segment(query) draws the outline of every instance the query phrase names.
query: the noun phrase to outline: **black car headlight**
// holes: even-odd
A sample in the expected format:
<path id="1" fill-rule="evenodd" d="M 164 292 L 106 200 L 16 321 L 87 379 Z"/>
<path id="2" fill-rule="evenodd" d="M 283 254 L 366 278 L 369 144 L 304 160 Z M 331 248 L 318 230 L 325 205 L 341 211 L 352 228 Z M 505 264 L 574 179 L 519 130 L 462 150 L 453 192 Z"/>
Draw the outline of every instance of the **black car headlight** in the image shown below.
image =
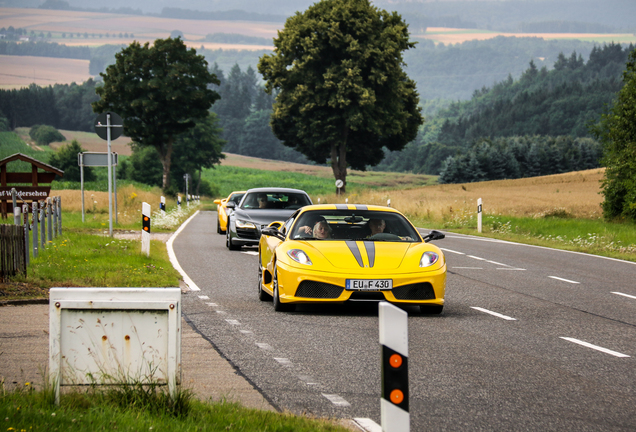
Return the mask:
<path id="1" fill-rule="evenodd" d="M 256 229 L 256 227 L 253 223 L 246 221 L 242 221 L 244 220 L 237 219 L 235 223 L 237 228 L 246 229 Z"/>

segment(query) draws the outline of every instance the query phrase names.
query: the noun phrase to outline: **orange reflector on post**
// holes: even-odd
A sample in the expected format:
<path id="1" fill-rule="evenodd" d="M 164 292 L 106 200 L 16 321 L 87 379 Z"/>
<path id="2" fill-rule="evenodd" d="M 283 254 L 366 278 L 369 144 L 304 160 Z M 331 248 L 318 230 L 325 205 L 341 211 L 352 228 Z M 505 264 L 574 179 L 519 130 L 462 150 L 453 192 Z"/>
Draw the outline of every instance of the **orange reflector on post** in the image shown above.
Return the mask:
<path id="1" fill-rule="evenodd" d="M 390 392 L 390 399 L 394 404 L 398 405 L 404 401 L 404 394 L 401 390 L 397 389 L 394 390 Z"/>
<path id="2" fill-rule="evenodd" d="M 389 362 L 390 366 L 394 368 L 398 368 L 402 365 L 403 361 L 402 356 L 398 354 L 394 354 L 390 356 Z"/>

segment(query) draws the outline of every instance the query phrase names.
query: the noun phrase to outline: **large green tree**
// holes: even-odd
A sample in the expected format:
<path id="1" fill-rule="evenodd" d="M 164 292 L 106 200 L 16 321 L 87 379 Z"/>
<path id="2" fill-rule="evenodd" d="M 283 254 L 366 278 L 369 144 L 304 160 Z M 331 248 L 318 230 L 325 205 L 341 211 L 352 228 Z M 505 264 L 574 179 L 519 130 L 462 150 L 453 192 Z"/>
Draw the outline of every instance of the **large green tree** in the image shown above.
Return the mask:
<path id="1" fill-rule="evenodd" d="M 630 53 L 623 76 L 624 85 L 609 112 L 601 116 L 601 120 L 592 129 L 593 133 L 599 138 L 603 145 L 603 163 L 606 167 L 605 174 L 602 184 L 602 192 L 605 200 L 602 204 L 604 216 L 608 219 L 623 218 L 636 222 L 636 49 Z"/>
<path id="2" fill-rule="evenodd" d="M 423 122 L 418 105 L 419 98 L 414 83 L 404 72 L 403 52 L 415 46 L 409 39 L 408 27 L 399 14 L 385 11 L 372 6 L 368 0 L 321 0 L 302 13 L 298 12 L 287 20 L 283 29 L 274 40 L 274 53 L 261 57 L 258 68 L 266 81 L 266 92 L 279 91 L 271 118 L 272 130 L 285 145 L 296 149 L 315 162 L 324 163 L 329 159 L 335 178 L 346 183 L 347 167 L 363 170 L 380 162 L 384 156 L 383 147 L 393 150 L 399 150 L 416 137 L 418 127 Z"/>
<path id="3" fill-rule="evenodd" d="M 193 178 L 197 178 L 195 194 L 200 196 L 201 176 L 203 168 L 212 168 L 220 163 L 226 157 L 222 152 L 225 141 L 220 138 L 221 132 L 216 114 L 210 112 L 207 117 L 199 121 L 194 127 L 178 136 L 175 142 L 175 159 L 176 165 L 172 171 L 181 184 L 182 176 L 187 173 Z"/>
<path id="4" fill-rule="evenodd" d="M 203 56 L 197 55 L 195 49 L 188 49 L 180 38 L 156 39 L 152 47 L 147 43 L 143 46 L 134 42 L 115 55 L 116 62 L 107 68 L 106 73 L 101 73 L 105 85 L 97 88 L 96 93 L 102 98 L 92 104 L 93 110 L 99 113 L 114 111 L 124 119 L 124 133 L 140 146 L 151 146 L 157 148 L 163 167 L 163 188 L 168 189 L 170 182 L 170 168 L 175 137 L 195 126 L 195 120 L 206 118 L 210 107 L 221 96 L 207 87 L 211 84 L 219 84 L 217 77 L 208 71 L 208 64 Z"/>

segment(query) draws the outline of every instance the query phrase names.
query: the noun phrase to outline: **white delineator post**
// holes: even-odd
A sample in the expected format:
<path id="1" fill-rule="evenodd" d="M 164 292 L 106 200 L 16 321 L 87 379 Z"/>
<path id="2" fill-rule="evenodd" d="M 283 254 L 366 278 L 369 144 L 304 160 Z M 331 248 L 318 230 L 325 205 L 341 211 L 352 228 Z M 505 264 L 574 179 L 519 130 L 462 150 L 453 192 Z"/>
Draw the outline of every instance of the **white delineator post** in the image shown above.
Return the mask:
<path id="1" fill-rule="evenodd" d="M 382 352 L 382 380 L 381 403 L 381 424 L 383 432 L 410 432 L 410 424 L 408 380 L 408 314 L 401 309 L 387 302 L 380 302 L 379 307 L 379 336 Z"/>
<path id="2" fill-rule="evenodd" d="M 477 221 L 477 225 L 478 233 L 481 233 L 482 231 L 482 200 L 480 197 L 478 200 L 478 208 Z"/>
<path id="3" fill-rule="evenodd" d="M 142 222 L 141 245 L 142 252 L 149 256 L 150 242 L 150 227 L 151 207 L 149 203 L 143 202 L 142 205 Z"/>

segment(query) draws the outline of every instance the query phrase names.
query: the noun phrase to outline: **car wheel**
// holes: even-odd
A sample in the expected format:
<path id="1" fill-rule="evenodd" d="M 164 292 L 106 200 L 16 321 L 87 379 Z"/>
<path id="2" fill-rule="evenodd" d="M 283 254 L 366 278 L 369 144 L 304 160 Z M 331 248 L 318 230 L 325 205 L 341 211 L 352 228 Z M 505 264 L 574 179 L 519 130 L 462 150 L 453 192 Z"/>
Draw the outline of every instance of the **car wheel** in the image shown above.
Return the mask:
<path id="1" fill-rule="evenodd" d="M 420 312 L 424 314 L 433 314 L 438 315 L 442 313 L 444 305 L 420 305 Z"/>
<path id="2" fill-rule="evenodd" d="M 259 253 L 258 276 L 258 297 L 260 301 L 270 301 L 273 299 L 272 298 L 268 293 L 263 290 L 262 282 L 263 278 L 263 269 L 261 263 L 260 255 Z"/>
<path id="3" fill-rule="evenodd" d="M 242 247 L 241 246 L 237 246 L 232 243 L 231 235 L 231 231 L 229 225 L 229 220 L 228 222 L 228 227 L 226 230 L 226 247 L 230 250 L 238 250 Z"/>
<path id="4" fill-rule="evenodd" d="M 291 304 L 282 303 L 280 300 L 278 285 L 277 269 L 274 271 L 273 288 L 274 293 L 273 298 L 274 310 L 278 312 L 286 312 L 295 310 L 295 305 Z"/>
<path id="5" fill-rule="evenodd" d="M 224 231 L 221 230 L 220 224 L 220 220 L 218 218 L 217 221 L 217 233 L 220 234 L 224 234 Z"/>

